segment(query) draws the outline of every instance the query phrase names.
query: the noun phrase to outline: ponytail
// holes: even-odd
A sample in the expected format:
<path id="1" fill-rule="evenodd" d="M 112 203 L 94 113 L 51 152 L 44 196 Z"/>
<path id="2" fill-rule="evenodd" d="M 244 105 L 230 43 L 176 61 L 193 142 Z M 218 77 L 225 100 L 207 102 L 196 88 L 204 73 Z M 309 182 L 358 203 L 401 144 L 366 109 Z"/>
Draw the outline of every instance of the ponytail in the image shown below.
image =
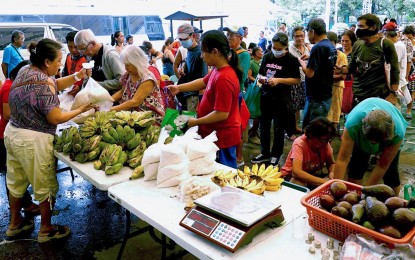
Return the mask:
<path id="1" fill-rule="evenodd" d="M 243 76 L 243 72 L 239 65 L 239 61 L 238 56 L 235 50 L 231 49 L 230 50 L 230 56 L 228 56 L 228 61 L 229 65 L 233 68 L 240 82 L 244 81 L 243 80 L 242 78 Z"/>
<path id="2" fill-rule="evenodd" d="M 115 46 L 116 42 L 114 34 L 111 34 L 111 45 L 114 46 Z"/>

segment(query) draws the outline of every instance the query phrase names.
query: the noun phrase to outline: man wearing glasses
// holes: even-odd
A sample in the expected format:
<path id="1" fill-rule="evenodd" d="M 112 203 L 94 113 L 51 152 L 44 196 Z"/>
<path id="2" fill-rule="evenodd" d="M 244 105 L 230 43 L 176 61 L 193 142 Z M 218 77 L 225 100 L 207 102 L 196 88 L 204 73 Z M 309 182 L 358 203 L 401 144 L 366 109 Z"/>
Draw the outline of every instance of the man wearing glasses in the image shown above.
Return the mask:
<path id="1" fill-rule="evenodd" d="M 94 67 L 92 70 L 92 78 L 111 93 L 113 93 L 120 89 L 121 89 L 122 85 L 119 81 L 120 78 L 125 72 L 124 66 L 120 59 L 119 55 L 114 48 L 111 47 L 98 42 L 93 32 L 89 29 L 85 29 L 78 32 L 75 36 L 74 41 L 76 46 L 78 50 L 82 55 L 87 56 L 95 62 Z"/>
<path id="2" fill-rule="evenodd" d="M 337 58 L 337 51 L 331 42 L 327 38 L 326 26 L 324 21 L 320 18 L 314 18 L 309 21 L 306 29 L 311 43 L 315 44 L 311 50 L 307 65 L 303 59 L 299 59 L 302 69 L 305 73 L 306 95 L 306 102 L 304 110 L 303 123 L 303 130 L 308 125 L 311 120 L 318 117 L 326 117 L 329 111 L 331 104 L 334 68 Z"/>

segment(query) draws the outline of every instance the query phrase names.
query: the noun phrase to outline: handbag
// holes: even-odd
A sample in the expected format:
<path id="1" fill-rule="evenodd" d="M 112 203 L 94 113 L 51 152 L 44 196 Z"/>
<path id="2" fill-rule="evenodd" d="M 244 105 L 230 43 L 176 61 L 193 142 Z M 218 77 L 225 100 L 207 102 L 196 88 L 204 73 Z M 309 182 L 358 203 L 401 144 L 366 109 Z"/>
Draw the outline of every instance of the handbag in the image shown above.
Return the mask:
<path id="1" fill-rule="evenodd" d="M 415 70 L 413 62 L 411 65 L 411 69 L 410 74 L 408 77 L 409 82 L 410 81 L 414 81 L 415 79 Z"/>
<path id="2" fill-rule="evenodd" d="M 261 116 L 260 103 L 261 90 L 259 86 L 258 88 L 257 82 L 257 78 L 254 82 L 249 84 L 244 95 L 245 102 L 247 106 L 250 113 L 250 118 L 255 119 L 260 117 Z"/>

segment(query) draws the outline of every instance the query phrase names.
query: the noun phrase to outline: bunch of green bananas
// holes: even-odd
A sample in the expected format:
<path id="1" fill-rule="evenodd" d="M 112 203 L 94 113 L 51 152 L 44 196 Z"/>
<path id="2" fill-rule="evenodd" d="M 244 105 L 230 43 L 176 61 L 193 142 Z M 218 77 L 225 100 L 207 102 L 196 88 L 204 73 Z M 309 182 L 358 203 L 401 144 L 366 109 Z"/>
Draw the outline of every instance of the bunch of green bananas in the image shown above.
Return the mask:
<path id="1" fill-rule="evenodd" d="M 128 158 L 128 162 L 127 160 L 128 165 L 132 168 L 135 168 L 142 164 L 141 163 L 143 156 L 145 149 L 146 151 L 147 146 L 145 141 L 141 141 L 138 146 L 137 146 L 132 150 L 127 152 Z"/>
<path id="2" fill-rule="evenodd" d="M 99 157 L 99 160 L 95 161 L 93 164 L 95 169 L 100 170 L 104 170 L 107 175 L 109 175 L 117 173 L 123 166 L 126 161 L 127 161 L 128 157 L 126 152 L 122 150 L 122 147 L 115 144 L 111 144 L 107 146 L 106 146 Z"/>
<path id="3" fill-rule="evenodd" d="M 128 145 L 130 141 L 130 147 L 132 147 L 128 149 L 132 149 L 136 147 L 141 140 L 141 136 L 136 136 L 135 130 L 126 124 L 123 128 L 121 125 L 117 125 L 114 129 L 114 127 L 109 127 L 107 132 L 102 133 L 103 141 L 110 144 L 117 144 L 124 148 L 128 146 Z M 136 139 L 135 140 L 139 139 L 138 142 L 131 141 L 132 139 Z"/>
<path id="4" fill-rule="evenodd" d="M 53 144 L 54 150 L 56 150 L 58 152 L 62 152 L 63 150 L 63 138 L 62 138 L 56 134 L 54 136 Z"/>
<path id="5" fill-rule="evenodd" d="M 102 137 L 98 135 L 93 136 L 87 139 L 82 139 L 78 133 L 74 135 L 73 140 L 72 152 L 69 157 L 73 160 L 77 161 L 78 163 L 82 163 L 93 160 L 99 156 L 101 151 L 100 144 Z"/>
<path id="6" fill-rule="evenodd" d="M 131 180 L 139 178 L 144 177 L 144 167 L 140 165 L 141 166 L 138 166 L 134 169 L 130 178 L 129 179 Z"/>
<path id="7" fill-rule="evenodd" d="M 115 117 L 115 112 L 111 111 L 107 112 L 101 111 L 96 111 L 93 117 L 89 117 L 80 128 L 80 133 L 81 137 L 85 138 L 104 132 L 110 127 L 111 127 L 111 122 L 109 121 Z"/>
<path id="8" fill-rule="evenodd" d="M 128 125 L 131 127 L 139 126 L 140 127 L 146 127 L 152 124 L 154 124 L 155 120 L 156 119 L 152 118 L 153 114 L 151 111 L 131 111 L 133 112 L 127 111 L 120 111 L 116 113 L 115 114 L 115 118 L 111 120 L 113 125 Z"/>
<path id="9" fill-rule="evenodd" d="M 78 129 L 76 127 L 72 126 L 69 128 L 67 128 L 62 131 L 62 133 L 60 137 L 61 140 L 56 142 L 61 144 L 59 145 L 62 145 L 62 152 L 66 154 L 69 154 L 72 150 L 73 143 L 72 145 L 73 135 L 74 137 L 75 133 L 78 133 Z"/>

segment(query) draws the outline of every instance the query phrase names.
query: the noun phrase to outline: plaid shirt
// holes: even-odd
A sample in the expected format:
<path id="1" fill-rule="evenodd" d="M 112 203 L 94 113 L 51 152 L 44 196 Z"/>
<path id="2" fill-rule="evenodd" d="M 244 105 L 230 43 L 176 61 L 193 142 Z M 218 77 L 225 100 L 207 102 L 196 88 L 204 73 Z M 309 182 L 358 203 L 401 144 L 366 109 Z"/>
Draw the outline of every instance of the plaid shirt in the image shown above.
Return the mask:
<path id="1" fill-rule="evenodd" d="M 413 53 L 413 45 L 410 39 L 404 35 L 402 33 L 400 40 L 405 44 L 407 52 L 407 63 L 412 63 Z"/>

